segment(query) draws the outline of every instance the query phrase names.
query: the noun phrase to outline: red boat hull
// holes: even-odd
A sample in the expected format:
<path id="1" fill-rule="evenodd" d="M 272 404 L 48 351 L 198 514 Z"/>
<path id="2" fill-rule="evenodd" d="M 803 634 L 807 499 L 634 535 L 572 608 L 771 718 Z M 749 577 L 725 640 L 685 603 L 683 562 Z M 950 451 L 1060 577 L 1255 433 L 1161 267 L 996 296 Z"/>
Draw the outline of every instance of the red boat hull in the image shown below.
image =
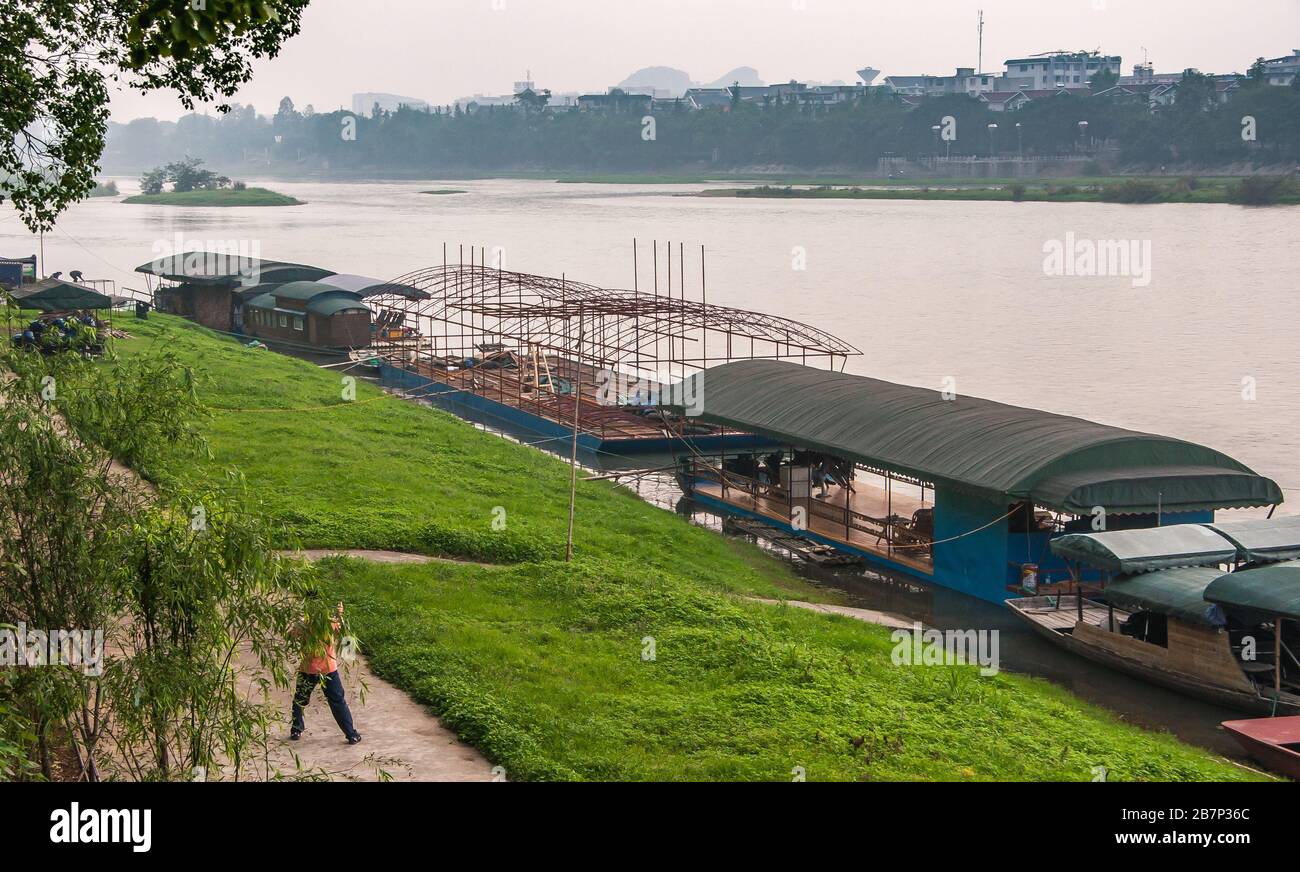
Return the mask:
<path id="1" fill-rule="evenodd" d="M 1296 780 L 1300 780 L 1300 753 L 1292 748 L 1300 748 L 1300 717 L 1281 717 L 1222 722 L 1222 726 L 1229 732 L 1250 756 L 1270 770 Z"/>

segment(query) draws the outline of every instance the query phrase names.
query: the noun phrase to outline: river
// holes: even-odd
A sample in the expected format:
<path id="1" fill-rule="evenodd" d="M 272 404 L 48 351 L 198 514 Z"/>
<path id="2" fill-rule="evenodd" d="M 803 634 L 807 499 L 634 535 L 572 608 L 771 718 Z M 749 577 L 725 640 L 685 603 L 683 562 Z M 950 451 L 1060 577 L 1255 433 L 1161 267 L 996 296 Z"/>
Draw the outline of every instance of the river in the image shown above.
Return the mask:
<path id="1" fill-rule="evenodd" d="M 684 196 L 708 185 L 602 185 L 513 180 L 324 183 L 246 179 L 306 202 L 298 207 L 209 209 L 127 205 L 105 197 L 73 206 L 43 241 L 47 271 L 80 269 L 87 277 L 115 279 L 120 287 L 145 287 L 132 269 L 183 241 L 243 241 L 265 256 L 387 279 L 442 262 L 443 244 L 501 250 L 508 269 L 570 278 L 606 287 L 632 287 L 632 240 L 686 243 L 688 295 L 698 297 L 698 246 L 708 247 L 708 301 L 778 314 L 826 328 L 865 352 L 847 363 L 851 372 L 1039 408 L 1204 443 L 1228 453 L 1276 481 L 1300 504 L 1300 313 L 1295 246 L 1300 207 L 1249 209 L 1224 205 L 1145 205 L 699 198 Z M 867 604 L 946 626 L 998 626 L 1012 639 L 1002 647 L 1009 666 L 1047 677 L 1130 718 L 1228 753 L 1236 748 L 1213 726 L 1229 714 L 1082 662 L 1022 633 L 999 610 L 944 591 L 925 591 L 855 576 L 831 581 Z M 1134 243 L 1146 269 L 1105 277 L 1048 274 L 1045 247 L 1083 240 Z M 0 254 L 15 257 L 38 252 L 39 242 L 7 211 L 0 215 Z M 461 195 L 420 194 L 439 187 L 465 190 Z M 124 194 L 138 190 L 133 179 L 117 179 Z M 651 496 L 671 504 L 673 496 L 651 486 Z M 642 288 L 650 266 L 642 246 Z"/>

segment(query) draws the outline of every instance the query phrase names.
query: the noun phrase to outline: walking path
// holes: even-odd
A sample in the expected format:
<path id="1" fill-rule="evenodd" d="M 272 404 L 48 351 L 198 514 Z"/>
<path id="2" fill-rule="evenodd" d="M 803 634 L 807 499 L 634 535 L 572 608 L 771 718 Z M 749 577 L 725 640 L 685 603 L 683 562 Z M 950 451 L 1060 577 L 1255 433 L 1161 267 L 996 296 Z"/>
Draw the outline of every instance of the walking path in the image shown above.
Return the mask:
<path id="1" fill-rule="evenodd" d="M 745 600 L 771 605 L 783 605 L 813 611 L 844 616 L 865 622 L 896 629 L 914 629 L 915 622 L 894 614 L 867 609 L 842 606 L 794 601 L 746 597 Z"/>
<path id="2" fill-rule="evenodd" d="M 493 766 L 478 750 L 460 741 L 440 720 L 393 685 L 373 673 L 364 657 L 359 657 L 350 665 L 341 668 L 347 697 L 357 730 L 364 736 L 360 745 L 348 746 L 332 717 L 321 690 L 315 691 L 304 715 L 306 730 L 298 742 L 287 740 L 292 688 L 274 689 L 273 701 L 286 715 L 273 741 L 272 760 L 283 772 L 295 771 L 294 755 L 303 769 L 325 771 L 337 779 L 373 781 L 386 777 L 396 781 L 492 781 Z M 313 549 L 281 553 L 309 560 L 338 555 L 387 564 L 418 564 L 458 561 L 393 551 Z M 366 686 L 364 703 L 361 698 L 361 684 Z"/>
<path id="3" fill-rule="evenodd" d="M 272 701 L 285 717 L 272 737 L 271 762 L 285 774 L 296 771 L 295 758 L 304 770 L 324 771 L 336 780 L 378 781 L 384 776 L 394 781 L 492 781 L 494 767 L 478 750 L 460 741 L 440 720 L 393 685 L 376 676 L 362 656 L 345 669 L 343 681 L 355 725 L 364 738 L 359 745 L 348 745 L 334 721 L 322 692 L 316 689 L 304 713 L 306 729 L 299 741 L 287 740 L 292 688 L 272 689 Z M 361 700 L 361 683 L 366 685 L 365 700 Z"/>

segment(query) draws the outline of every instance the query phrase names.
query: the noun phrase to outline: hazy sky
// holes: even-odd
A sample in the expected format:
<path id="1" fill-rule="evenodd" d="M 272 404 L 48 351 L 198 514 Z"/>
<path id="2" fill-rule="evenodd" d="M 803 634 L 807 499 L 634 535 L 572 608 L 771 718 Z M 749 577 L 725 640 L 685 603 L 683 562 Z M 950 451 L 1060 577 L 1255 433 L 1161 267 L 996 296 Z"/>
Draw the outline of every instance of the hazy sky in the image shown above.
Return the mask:
<path id="1" fill-rule="evenodd" d="M 1244 0 L 1230 5 L 1208 0 L 547 0 L 311 0 L 300 32 L 277 59 L 258 64 L 252 81 L 235 100 L 273 112 L 282 95 L 324 111 L 350 105 L 354 91 L 388 92 L 443 103 L 474 93 L 505 94 L 530 69 L 538 86 L 556 91 L 602 91 L 643 66 L 668 66 L 686 70 L 696 81 L 710 81 L 738 66 L 754 66 L 766 82 L 796 80 L 855 81 L 855 70 L 870 65 L 890 74 L 951 74 L 956 67 L 977 65 L 976 10 L 985 9 L 985 69 L 999 71 L 1005 58 L 1059 49 L 1099 49 L 1124 56 L 1125 72 L 1147 52 L 1160 73 L 1196 67 L 1208 72 L 1244 71 L 1256 57 L 1285 55 L 1300 46 L 1300 0 Z M 184 112 L 173 97 L 122 92 L 113 99 L 115 121 L 147 115 L 173 119 Z"/>

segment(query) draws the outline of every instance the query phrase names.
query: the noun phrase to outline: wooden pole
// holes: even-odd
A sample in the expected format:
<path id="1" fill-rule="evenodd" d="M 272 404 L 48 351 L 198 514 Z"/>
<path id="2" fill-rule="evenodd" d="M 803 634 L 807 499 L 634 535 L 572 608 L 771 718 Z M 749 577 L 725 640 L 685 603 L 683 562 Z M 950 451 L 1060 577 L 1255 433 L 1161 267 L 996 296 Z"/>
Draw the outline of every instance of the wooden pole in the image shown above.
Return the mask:
<path id="1" fill-rule="evenodd" d="M 1275 686 L 1276 698 L 1280 698 L 1282 682 L 1282 631 L 1283 619 L 1280 615 L 1275 618 Z"/>
<path id="2" fill-rule="evenodd" d="M 566 549 L 566 562 L 571 562 L 573 554 L 573 539 L 576 493 L 578 440 L 580 408 L 580 382 L 582 359 L 582 346 L 585 330 L 582 308 L 579 307 L 579 330 L 577 346 L 577 362 L 579 370 L 574 379 L 573 386 L 575 399 L 572 443 L 571 448 L 571 484 L 568 519 L 568 527 Z"/>

